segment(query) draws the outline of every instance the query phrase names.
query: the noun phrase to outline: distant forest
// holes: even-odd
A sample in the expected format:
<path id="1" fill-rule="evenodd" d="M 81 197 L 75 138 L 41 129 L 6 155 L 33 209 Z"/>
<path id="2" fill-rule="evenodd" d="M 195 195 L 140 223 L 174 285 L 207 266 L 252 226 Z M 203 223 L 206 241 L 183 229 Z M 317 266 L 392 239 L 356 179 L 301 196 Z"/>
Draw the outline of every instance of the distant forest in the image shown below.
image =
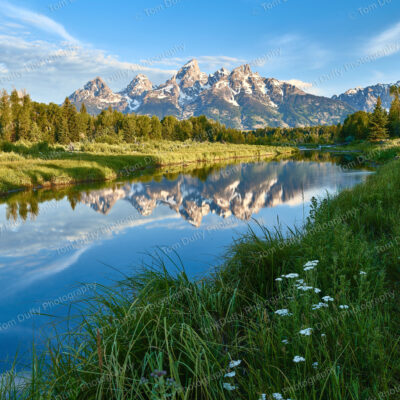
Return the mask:
<path id="1" fill-rule="evenodd" d="M 42 142 L 66 144 L 82 141 L 87 141 L 114 144 L 126 142 L 131 143 L 148 140 L 163 140 L 185 141 L 189 139 L 197 141 L 222 142 L 242 144 L 297 144 L 330 143 L 357 140 L 382 140 L 391 137 L 400 137 L 400 87 L 391 87 L 391 93 L 394 98 L 389 112 L 383 109 L 379 98 L 373 114 L 360 111 L 348 116 L 344 123 L 339 125 L 289 128 L 269 127 L 246 132 L 227 127 L 204 116 L 193 117 L 181 121 L 172 116 L 167 116 L 160 121 L 158 117 L 132 114 L 123 114 L 110 108 L 95 116 L 88 115 L 84 103 L 79 112 L 67 97 L 61 106 L 53 103 L 45 104 L 32 101 L 29 95 L 19 93 L 15 90 L 9 95 L 5 90 L 0 95 L 0 140 L 11 142 L 22 140 L 32 142 Z"/>

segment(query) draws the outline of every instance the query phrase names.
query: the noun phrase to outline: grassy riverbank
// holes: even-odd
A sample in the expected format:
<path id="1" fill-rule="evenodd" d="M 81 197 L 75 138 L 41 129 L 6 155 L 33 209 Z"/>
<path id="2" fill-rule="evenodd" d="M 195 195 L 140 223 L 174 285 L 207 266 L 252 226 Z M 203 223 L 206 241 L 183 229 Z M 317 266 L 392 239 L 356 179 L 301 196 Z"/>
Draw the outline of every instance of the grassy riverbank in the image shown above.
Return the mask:
<path id="1" fill-rule="evenodd" d="M 400 237 L 400 161 L 391 161 L 363 184 L 313 206 L 310 218 L 304 228 L 285 240 L 278 234 L 261 229 L 257 236 L 253 232 L 234 243 L 223 265 L 211 276 L 201 281 L 191 283 L 183 272 L 176 278 L 161 268 L 158 272 L 150 269 L 121 283 L 119 287 L 101 289 L 85 304 L 84 321 L 80 327 L 58 341 L 47 353 L 47 358 L 39 357 L 34 361 L 33 382 L 22 389 L 13 386 L 17 381 L 11 373 L 6 376 L 0 398 L 17 399 L 259 399 L 262 394 L 271 400 L 273 393 L 280 393 L 284 399 L 309 400 L 364 400 L 376 398 L 398 398 L 400 390 L 399 334 L 400 330 L 399 287 L 400 277 L 398 241 Z"/>
<path id="2" fill-rule="evenodd" d="M 359 142 L 346 145 L 339 145 L 334 147 L 335 152 L 336 151 L 353 152 L 360 153 L 360 154 L 364 160 L 366 159 L 370 161 L 381 162 L 385 162 L 394 158 L 400 155 L 400 139 L 393 139 L 391 140 L 387 140 L 381 143 L 373 143 L 366 141 Z M 329 151 L 332 149 L 326 148 L 323 150 Z"/>
<path id="3" fill-rule="evenodd" d="M 38 145 L 3 143 L 0 147 L 0 194 L 19 189 L 71 184 L 82 182 L 113 180 L 122 177 L 129 176 L 140 170 L 169 165 L 186 165 L 194 163 L 212 163 L 224 160 L 244 158 L 273 158 L 283 154 L 289 156 L 295 152 L 294 148 L 213 143 L 181 142 L 146 142 L 139 144 L 110 145 L 106 144 L 75 144 L 72 152 L 70 147 Z"/>

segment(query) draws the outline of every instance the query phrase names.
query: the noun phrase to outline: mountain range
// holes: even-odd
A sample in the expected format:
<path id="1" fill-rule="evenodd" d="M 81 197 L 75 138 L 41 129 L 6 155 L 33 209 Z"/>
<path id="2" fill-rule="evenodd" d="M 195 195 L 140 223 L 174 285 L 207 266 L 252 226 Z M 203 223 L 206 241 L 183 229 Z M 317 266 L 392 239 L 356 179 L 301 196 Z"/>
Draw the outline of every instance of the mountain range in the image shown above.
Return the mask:
<path id="1" fill-rule="evenodd" d="M 111 90 L 103 79 L 97 77 L 69 96 L 70 101 L 79 109 L 83 102 L 90 113 L 95 115 L 110 107 L 124 113 L 135 113 L 143 115 L 156 115 L 161 119 L 170 114 L 182 120 L 194 116 L 205 115 L 209 118 L 219 121 L 229 127 L 247 130 L 268 126 L 277 127 L 311 126 L 315 125 L 336 124 L 343 121 L 347 115 L 358 110 L 372 110 L 378 95 L 382 95 L 385 107 L 390 106 L 389 85 L 378 85 L 363 89 L 359 88 L 350 90 L 343 94 L 331 98 L 312 95 L 287 82 L 271 78 L 265 78 L 252 71 L 248 63 L 230 71 L 223 68 L 209 75 L 201 71 L 196 60 L 191 60 L 163 84 L 156 86 L 143 74 L 137 75 L 126 88 L 116 93 Z"/>
<path id="2" fill-rule="evenodd" d="M 358 87 L 349 90 L 344 93 L 337 96 L 333 96 L 332 99 L 336 100 L 340 100 L 348 104 L 357 110 L 360 110 L 369 112 L 373 111 L 379 96 L 381 97 L 383 108 L 389 109 L 391 105 L 392 99 L 390 92 L 390 87 L 394 85 L 400 86 L 400 80 L 396 83 L 392 84 L 378 84 L 364 88 Z"/>

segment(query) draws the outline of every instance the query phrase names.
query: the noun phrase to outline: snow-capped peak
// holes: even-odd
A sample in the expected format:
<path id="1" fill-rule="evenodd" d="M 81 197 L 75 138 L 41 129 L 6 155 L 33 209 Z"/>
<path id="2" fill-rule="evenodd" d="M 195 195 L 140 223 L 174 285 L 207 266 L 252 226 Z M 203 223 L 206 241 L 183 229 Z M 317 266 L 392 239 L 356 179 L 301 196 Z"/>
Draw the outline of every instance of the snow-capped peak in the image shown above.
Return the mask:
<path id="1" fill-rule="evenodd" d="M 153 85 L 146 75 L 140 74 L 138 74 L 130 83 L 127 87 L 127 88 L 120 92 L 120 94 L 130 96 L 128 97 L 133 98 L 139 96 L 140 96 L 145 92 L 149 91 L 153 89 Z"/>
<path id="2" fill-rule="evenodd" d="M 96 78 L 90 81 L 84 86 L 84 90 L 86 90 L 93 93 L 93 94 L 98 95 L 102 93 L 104 91 L 111 91 L 111 90 L 102 78 L 98 77 L 96 77 Z"/>
<path id="3" fill-rule="evenodd" d="M 357 93 L 362 90 L 362 87 L 358 86 L 358 87 L 350 89 L 345 92 L 346 95 L 353 95 Z"/>

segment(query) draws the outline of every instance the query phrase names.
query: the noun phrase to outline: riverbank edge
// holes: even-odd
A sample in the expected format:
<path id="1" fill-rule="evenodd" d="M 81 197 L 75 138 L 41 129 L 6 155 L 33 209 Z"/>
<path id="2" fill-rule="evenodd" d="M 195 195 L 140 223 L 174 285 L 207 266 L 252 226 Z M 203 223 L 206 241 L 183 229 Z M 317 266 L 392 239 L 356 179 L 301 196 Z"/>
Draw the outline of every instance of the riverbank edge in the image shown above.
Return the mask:
<path id="1" fill-rule="evenodd" d="M 135 154 L 130 157 L 126 154 L 119 155 L 126 159 L 130 159 L 126 165 L 119 166 L 117 170 L 107 167 L 101 166 L 96 159 L 96 155 L 99 159 L 105 155 L 97 154 L 89 154 L 90 158 L 91 168 L 88 168 L 84 178 L 76 178 L 72 176 L 58 176 L 54 175 L 56 168 L 62 168 L 63 164 L 67 164 L 69 170 L 81 168 L 87 154 L 77 154 L 78 159 L 54 160 L 27 159 L 26 161 L 0 162 L 0 172 L 2 165 L 11 168 L 15 168 L 22 172 L 21 162 L 26 169 L 30 168 L 34 169 L 38 165 L 45 167 L 50 166 L 49 179 L 39 183 L 35 183 L 31 177 L 30 183 L 19 184 L 13 184 L 6 180 L 7 173 L 0 173 L 0 188 L 12 186 L 8 189 L 0 189 L 0 197 L 4 197 L 17 192 L 50 188 L 54 188 L 79 184 L 102 182 L 106 182 L 135 176 L 136 174 L 147 170 L 160 169 L 173 166 L 179 166 L 212 165 L 220 162 L 242 160 L 271 160 L 278 157 L 291 157 L 299 151 L 295 148 L 289 147 L 278 147 L 266 146 L 269 150 L 264 153 L 259 151 L 261 146 L 255 146 L 254 150 L 254 154 L 238 155 L 231 155 L 213 154 L 210 151 L 205 157 L 204 153 L 194 159 L 185 160 L 177 162 L 173 162 L 163 161 L 163 155 L 146 154 L 140 155 Z M 228 145 L 227 152 L 232 152 L 232 145 Z M 99 177 L 99 166 L 104 175 Z M 29 171 L 24 172 L 25 177 L 29 176 Z M 109 155 L 109 157 L 118 157 L 118 155 Z M 242 145 L 237 145 L 239 152 Z M 246 146 L 246 152 L 250 148 Z M 56 167 L 50 163 L 57 164 Z"/>

